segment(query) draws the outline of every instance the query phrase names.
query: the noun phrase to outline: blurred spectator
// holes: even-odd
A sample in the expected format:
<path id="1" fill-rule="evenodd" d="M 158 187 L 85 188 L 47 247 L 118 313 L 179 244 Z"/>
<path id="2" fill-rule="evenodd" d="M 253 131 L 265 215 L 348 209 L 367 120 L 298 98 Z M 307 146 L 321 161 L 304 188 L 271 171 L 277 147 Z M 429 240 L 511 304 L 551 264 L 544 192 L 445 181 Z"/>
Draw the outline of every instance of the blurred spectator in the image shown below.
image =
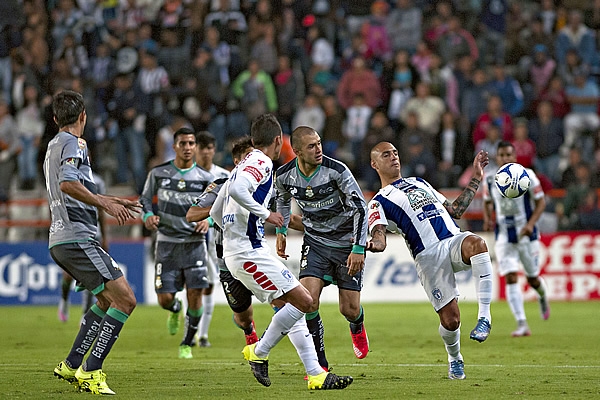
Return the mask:
<path id="1" fill-rule="evenodd" d="M 52 25 L 52 39 L 51 48 L 57 49 L 63 42 L 64 37 L 69 34 L 74 36 L 75 41 L 79 42 L 81 40 L 82 26 L 78 23 L 83 20 L 84 13 L 79 9 L 77 7 L 74 0 L 57 0 L 55 8 L 51 9 Z"/>
<path id="2" fill-rule="evenodd" d="M 24 101 L 24 107 L 16 113 L 16 127 L 18 131 L 20 146 L 20 151 L 17 158 L 19 176 L 20 188 L 26 190 L 30 190 L 35 188 L 37 177 L 37 166 L 36 162 L 40 143 L 40 139 L 43 133 L 45 124 L 40 103 L 40 95 L 38 89 L 35 85 L 26 83 L 23 89 Z"/>
<path id="3" fill-rule="evenodd" d="M 532 98 L 537 98 L 540 94 L 548 85 L 556 70 L 556 63 L 548 54 L 548 50 L 545 45 L 539 44 L 534 47 L 534 51 L 531 64 L 528 69 L 527 80 L 530 84 L 532 88 Z"/>
<path id="4" fill-rule="evenodd" d="M 558 17 L 556 8 L 555 4 L 555 0 L 541 0 L 540 3 L 539 19 L 541 20 L 544 33 L 549 36 L 553 35 L 556 31 L 556 26 Z"/>
<path id="5" fill-rule="evenodd" d="M 352 63 L 352 68 L 343 74 L 337 88 L 336 94 L 340 105 L 343 109 L 347 109 L 352 105 L 357 94 L 361 94 L 364 98 L 367 105 L 372 109 L 376 107 L 380 104 L 381 94 L 381 86 L 379 80 L 373 71 L 366 68 L 365 61 L 362 57 L 356 57 Z"/>
<path id="6" fill-rule="evenodd" d="M 384 141 L 392 143 L 397 147 L 397 140 L 395 132 L 391 127 L 384 111 L 380 110 L 376 110 L 372 115 L 366 136 L 362 142 L 362 146 L 361 157 L 359 163 L 359 168 L 362 173 L 362 178 L 364 181 L 364 187 L 366 190 L 373 191 L 377 190 L 377 184 L 378 180 L 376 171 L 370 167 L 370 152 L 373 147 L 380 142 Z"/>
<path id="7" fill-rule="evenodd" d="M 276 44 L 276 34 L 274 25 L 270 24 L 265 27 L 262 34 L 252 46 L 250 52 L 250 58 L 259 60 L 260 69 L 272 76 L 275 74 L 278 66 L 278 59 L 277 61 L 278 54 Z"/>
<path id="8" fill-rule="evenodd" d="M 418 114 L 419 128 L 425 132 L 429 138 L 426 143 L 429 147 L 433 143 L 433 139 L 438 132 L 442 115 L 446 109 L 442 98 L 430 95 L 429 84 L 425 82 L 418 82 L 415 91 L 415 96 L 408 100 L 401 114 L 402 121 L 406 122 L 407 114 L 414 111 Z"/>
<path id="9" fill-rule="evenodd" d="M 479 58 L 479 51 L 475 40 L 472 34 L 463 28 L 458 16 L 450 16 L 448 23 L 448 28 L 445 33 L 441 36 L 438 42 L 438 52 L 441 56 L 445 64 L 456 60 L 461 56 L 469 54 L 476 62 Z"/>
<path id="10" fill-rule="evenodd" d="M 432 56 L 432 52 L 426 42 L 422 41 L 416 44 L 416 50 L 410 58 L 410 63 L 417 71 L 421 80 L 429 81 L 431 80 L 429 75 L 431 63 Z"/>
<path id="11" fill-rule="evenodd" d="M 10 113 L 9 106 L 6 100 L 0 98 L 0 205 L 7 202 L 10 197 L 10 190 L 16 167 L 16 156 L 20 150 L 20 146 L 17 127 L 14 118 Z"/>
<path id="12" fill-rule="evenodd" d="M 358 170 L 360 166 L 362 142 L 366 136 L 370 123 L 371 116 L 374 110 L 367 102 L 365 96 L 361 93 L 356 93 L 353 98 L 352 105 L 346 111 L 346 119 L 345 119 L 342 132 L 350 146 L 353 162 L 351 168 L 357 177 L 362 177 L 362 172 Z"/>
<path id="13" fill-rule="evenodd" d="M 314 95 L 309 93 L 306 96 L 302 104 L 297 109 L 293 118 L 291 129 L 292 131 L 299 126 L 307 126 L 312 128 L 318 132 L 322 132 L 325 122 L 325 113 L 321 107 L 318 98 Z"/>
<path id="14" fill-rule="evenodd" d="M 440 131 L 436 138 L 434 146 L 434 153 L 437 163 L 438 175 L 438 185 L 442 188 L 447 188 L 454 187 L 458 184 L 458 179 L 463 169 L 461 158 L 464 158 L 465 140 L 461 136 L 455 126 L 455 118 L 451 112 L 447 111 L 442 116 Z"/>
<path id="15" fill-rule="evenodd" d="M 568 150 L 568 167 L 563 171 L 557 171 L 561 174 L 559 187 L 564 189 L 569 187 L 569 185 L 577 181 L 576 170 L 577 166 L 583 162 L 583 159 L 581 149 L 575 146 Z"/>
<path id="16" fill-rule="evenodd" d="M 235 61 L 233 58 L 232 49 L 230 45 L 224 41 L 221 40 L 219 32 L 217 28 L 210 26 L 205 29 L 205 38 L 201 48 L 211 53 L 211 58 L 218 68 L 220 82 L 224 85 L 229 85 L 232 74 L 237 68 L 231 63 Z"/>
<path id="17" fill-rule="evenodd" d="M 558 167 L 560 157 L 558 153 L 564 139 L 563 121 L 553 115 L 552 104 L 548 101 L 541 101 L 537 108 L 537 113 L 535 117 L 529 121 L 529 136 L 536 144 L 536 151 L 535 170 L 548 177 L 554 185 L 558 185 L 560 178 Z"/>
<path id="18" fill-rule="evenodd" d="M 335 62 L 335 56 L 333 44 L 329 42 L 320 26 L 316 23 L 308 28 L 307 35 L 307 39 L 305 42 L 305 46 L 310 58 L 311 67 L 309 72 L 308 79 L 313 80 L 317 74 L 330 74 Z"/>
<path id="19" fill-rule="evenodd" d="M 161 66 L 166 70 L 170 83 L 175 86 L 180 85 L 184 78 L 189 74 L 191 61 L 191 52 L 190 47 L 191 43 L 191 39 L 187 34 L 181 42 L 176 28 L 167 28 L 160 31 L 160 45 L 157 54 L 157 64 Z"/>
<path id="20" fill-rule="evenodd" d="M 522 90 L 518 81 L 511 76 L 506 74 L 506 67 L 502 64 L 495 64 L 493 67 L 493 76 L 490 82 L 492 88 L 502 101 L 503 109 L 505 111 L 513 117 L 517 116 L 524 110 L 524 98 Z"/>
<path id="21" fill-rule="evenodd" d="M 62 42 L 58 46 L 54 52 L 53 58 L 55 59 L 65 58 L 71 70 L 72 75 L 76 77 L 85 77 L 87 74 L 87 70 L 89 66 L 89 59 L 87 50 L 83 45 L 76 43 L 74 35 L 71 33 L 66 33 L 63 37 Z"/>
<path id="22" fill-rule="evenodd" d="M 389 13 L 386 19 L 386 27 L 391 43 L 393 51 L 405 50 L 411 53 L 416 51 L 418 43 L 422 40 L 423 22 L 422 10 L 415 6 L 413 0 L 396 0 L 396 6 Z"/>
<path id="23" fill-rule="evenodd" d="M 489 126 L 496 125 L 500 130 L 500 139 L 510 141 L 513 139 L 513 125 L 511 116 L 502 110 L 502 101 L 500 97 L 496 95 L 489 96 L 487 103 L 487 111 L 479 116 L 474 128 L 472 138 L 474 147 L 477 148 L 478 142 L 485 138 Z"/>
<path id="24" fill-rule="evenodd" d="M 364 22 L 368 20 L 371 11 L 371 7 L 375 0 L 347 0 L 343 2 L 343 9 L 345 12 L 345 20 L 348 31 L 351 36 L 359 32 Z"/>
<path id="25" fill-rule="evenodd" d="M 249 123 L 260 115 L 269 112 L 276 112 L 278 108 L 277 97 L 275 87 L 271 78 L 265 71 L 261 70 L 258 60 L 252 59 L 248 62 L 248 68 L 240 74 L 232 84 L 231 88 L 232 92 L 240 101 L 242 110 L 245 114 Z"/>
<path id="26" fill-rule="evenodd" d="M 528 125 L 528 121 L 524 118 L 517 118 L 514 122 L 514 137 L 511 143 L 512 143 L 515 149 L 516 162 L 527 168 L 533 168 L 536 155 L 536 144 L 529 138 Z"/>
<path id="27" fill-rule="evenodd" d="M 376 0 L 371 7 L 371 14 L 367 20 L 361 27 L 361 34 L 367 47 L 367 51 L 372 55 L 372 68 L 380 75 L 383 68 L 383 63 L 389 61 L 392 57 L 392 47 L 386 26 L 386 20 L 389 7 L 386 1 L 380 0 Z"/>
<path id="28" fill-rule="evenodd" d="M 481 13 L 479 17 L 479 32 L 478 36 L 479 48 L 485 59 L 483 60 L 486 64 L 497 63 L 505 63 L 505 52 L 506 20 L 508 9 L 508 0 L 484 0 L 481 7 Z"/>
<path id="29" fill-rule="evenodd" d="M 383 87 L 389 91 L 388 116 L 393 126 L 397 127 L 402 112 L 408 100 L 414 96 L 414 89 L 415 85 L 418 80 L 418 75 L 417 71 L 409 62 L 409 53 L 405 50 L 398 50 L 394 58 L 393 68 L 386 68 L 383 73 Z"/>
<path id="30" fill-rule="evenodd" d="M 544 32 L 543 24 L 540 16 L 535 16 L 528 25 L 518 32 L 517 42 L 511 52 L 507 52 L 507 62 L 523 64 L 521 70 L 526 71 L 528 65 L 532 63 L 531 56 L 534 52 L 535 46 L 541 45 L 545 46 L 548 55 L 554 55 L 554 47 L 553 36 Z M 514 55 L 515 59 L 510 58 Z"/>
<path id="31" fill-rule="evenodd" d="M 592 198 L 589 197 L 590 192 L 594 192 L 596 186 L 592 181 L 592 173 L 590 165 L 584 162 L 580 162 L 574 166 L 575 180 L 571 181 L 567 187 L 566 195 L 562 202 L 556 205 L 556 213 L 559 220 L 559 229 L 564 230 L 568 230 L 581 229 L 582 223 L 581 219 L 583 215 L 580 213 L 589 214 L 594 213 L 597 204 L 591 205 L 589 203 Z"/>
<path id="32" fill-rule="evenodd" d="M 585 64 L 579 55 L 575 48 L 569 48 L 566 53 L 564 62 L 558 65 L 557 71 L 560 76 L 565 84 L 566 85 L 570 85 L 574 84 L 575 76 L 578 73 L 585 72 L 589 72 L 590 70 L 589 66 Z"/>
<path id="33" fill-rule="evenodd" d="M 484 174 L 486 176 L 495 174 L 499 167 L 496 162 L 496 155 L 498 144 L 502 141 L 501 134 L 501 127 L 493 122 L 487 127 L 484 138 L 478 142 L 475 148 L 475 154 L 482 150 L 488 153 L 490 162 L 484 169 Z"/>
<path id="34" fill-rule="evenodd" d="M 275 75 L 274 80 L 277 94 L 278 104 L 278 109 L 277 116 L 284 133 L 291 134 L 291 124 L 297 100 L 297 93 L 302 92 L 300 89 L 304 84 L 297 79 L 297 75 L 292 67 L 290 58 L 286 55 L 280 55 L 278 58 L 278 69 Z"/>
<path id="35" fill-rule="evenodd" d="M 325 121 L 322 135 L 323 151 L 325 155 L 335 158 L 342 158 L 338 153 L 338 149 L 341 149 L 345 147 L 345 138 L 342 132 L 343 123 L 345 117 L 337 102 L 335 96 L 331 95 L 327 95 L 322 99 L 323 108 L 325 115 Z"/>
<path id="36" fill-rule="evenodd" d="M 488 99 L 493 92 L 493 88 L 489 82 L 486 72 L 482 68 L 478 68 L 473 71 L 472 78 L 465 88 L 462 94 L 461 112 L 461 116 L 467 119 L 469 126 L 474 126 L 479 116 L 485 113 Z"/>
<path id="37" fill-rule="evenodd" d="M 420 135 L 409 135 L 407 142 L 407 157 L 402 159 L 402 176 L 414 176 L 423 178 L 436 188 L 438 186 L 435 156 L 433 154 L 430 147 L 426 146 Z"/>
<path id="38" fill-rule="evenodd" d="M 252 46 L 266 34 L 270 31 L 275 32 L 275 24 L 278 23 L 278 17 L 275 13 L 274 15 L 272 2 L 268 0 L 256 0 L 253 12 L 247 17 L 248 25 L 248 32 L 247 37 L 249 46 Z"/>
<path id="39" fill-rule="evenodd" d="M 246 18 L 240 11 L 232 9 L 230 0 L 219 0 L 219 6 L 218 10 L 208 13 L 204 22 L 205 27 L 213 26 L 217 28 L 222 39 L 230 45 L 241 45 L 244 41 L 243 34 L 244 36 L 248 29 Z"/>
<path id="40" fill-rule="evenodd" d="M 18 51 L 14 51 L 11 57 L 12 61 L 11 65 L 12 69 L 12 82 L 10 88 L 11 97 L 10 98 L 10 103 L 14 111 L 18 111 L 25 105 L 24 90 L 25 85 L 34 85 L 39 92 L 41 92 L 41 86 L 39 80 L 30 66 L 26 62 L 23 49 L 19 49 Z"/>
<path id="41" fill-rule="evenodd" d="M 430 140 L 431 139 L 428 134 L 419 127 L 419 116 L 417 112 L 412 111 L 407 114 L 404 126 L 399 133 L 398 142 L 400 146 L 398 148 L 400 159 L 402 160 L 409 157 L 408 150 L 410 137 L 419 136 L 421 143 L 422 141 L 427 148 L 432 148 L 433 144 Z"/>
<path id="42" fill-rule="evenodd" d="M 539 103 L 543 101 L 547 101 L 551 103 L 552 107 L 553 116 L 562 120 L 570 111 L 571 107 L 565 91 L 563 80 L 559 76 L 555 75 L 550 81 L 547 88 L 543 89 L 539 95 L 534 101 L 531 107 L 535 111 Z"/>
<path id="43" fill-rule="evenodd" d="M 442 61 L 440 57 L 437 53 L 431 53 L 430 60 L 429 70 L 426 78 L 423 78 L 424 81 L 429 83 L 430 89 L 430 93 L 435 96 L 439 97 L 443 99 L 447 107 L 455 117 L 458 117 L 460 113 L 459 104 L 459 92 L 458 81 L 451 65 L 446 66 L 442 66 Z"/>
<path id="44" fill-rule="evenodd" d="M 568 24 L 558 32 L 555 44 L 556 59 L 559 65 L 566 63 L 566 54 L 568 50 L 572 48 L 576 49 L 584 64 L 588 67 L 597 65 L 598 59 L 597 47 L 594 32 L 584 25 L 582 11 L 574 9 L 569 11 L 568 16 Z"/>
<path id="45" fill-rule="evenodd" d="M 111 55 L 109 46 L 105 43 L 100 43 L 96 49 L 96 55 L 91 58 L 87 78 L 89 79 L 95 94 L 97 112 L 102 113 L 106 111 L 104 106 L 108 93 L 108 88 L 116 74 L 116 68 L 114 59 Z"/>

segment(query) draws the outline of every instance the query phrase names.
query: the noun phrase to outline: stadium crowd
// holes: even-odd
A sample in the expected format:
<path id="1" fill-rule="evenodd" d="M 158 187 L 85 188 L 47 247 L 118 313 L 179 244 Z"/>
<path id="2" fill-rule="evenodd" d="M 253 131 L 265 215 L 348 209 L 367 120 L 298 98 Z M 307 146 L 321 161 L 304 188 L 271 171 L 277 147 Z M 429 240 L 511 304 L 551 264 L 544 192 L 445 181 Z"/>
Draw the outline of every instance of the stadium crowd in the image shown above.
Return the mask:
<path id="1" fill-rule="evenodd" d="M 518 162 L 536 171 L 546 191 L 551 188 L 566 188 L 566 198 L 548 202 L 548 209 L 559 217 L 559 229 L 600 229 L 597 189 L 600 176 L 600 86 L 600 1 L 556 0 L 295 0 L 2 0 L 0 7 L 0 202 L 8 201 L 13 178 L 24 191 L 41 184 L 41 167 L 47 143 L 57 132 L 50 107 L 52 95 L 66 88 L 84 93 L 88 122 L 85 134 L 96 169 L 110 185 L 130 185 L 140 194 L 149 168 L 173 158 L 172 133 L 185 125 L 196 131 L 209 130 L 217 139 L 217 164 L 231 166 L 230 141 L 249 133 L 252 119 L 266 112 L 275 114 L 287 135 L 300 124 L 310 126 L 321 134 L 325 153 L 347 163 L 365 191 L 377 190 L 376 173 L 369 167 L 369 150 L 379 141 L 393 142 L 400 151 L 404 175 L 419 175 L 440 188 L 465 187 L 474 153 L 484 148 L 493 159 L 499 140 L 514 142 Z M 280 164 L 289 161 L 290 151 L 284 152 Z"/>

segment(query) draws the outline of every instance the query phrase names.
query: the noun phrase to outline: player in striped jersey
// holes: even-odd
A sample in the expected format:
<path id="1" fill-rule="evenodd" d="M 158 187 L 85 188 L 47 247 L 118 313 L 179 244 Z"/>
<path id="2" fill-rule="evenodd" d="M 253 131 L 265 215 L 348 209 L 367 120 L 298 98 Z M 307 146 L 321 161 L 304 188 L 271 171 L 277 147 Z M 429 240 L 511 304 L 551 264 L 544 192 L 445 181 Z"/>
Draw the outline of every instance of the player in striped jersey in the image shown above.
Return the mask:
<path id="1" fill-rule="evenodd" d="M 539 180 L 532 169 L 526 169 L 531 181 L 530 188 L 523 196 L 513 199 L 503 197 L 494 183 L 494 175 L 488 176 L 484 188 L 484 230 L 495 230 L 495 252 L 498 265 L 499 274 L 505 278 L 505 285 L 507 301 L 517 323 L 517 329 L 512 332 L 512 337 L 529 336 L 531 333 L 527 323 L 522 290 L 518 282 L 519 262 L 522 263 L 528 283 L 537 293 L 540 305 L 541 317 L 545 320 L 549 318 L 550 310 L 544 281 L 539 275 L 539 233 L 536 224 L 543 212 L 546 204 L 543 190 Z M 496 160 L 498 167 L 510 162 L 516 162 L 516 153 L 513 144 L 507 141 L 503 141 L 498 144 L 496 155 Z M 492 218 L 495 210 L 495 220 Z"/>
<path id="2" fill-rule="evenodd" d="M 291 212 L 291 198 L 295 199 L 302 212 L 302 219 L 305 226 L 299 273 L 300 282 L 309 290 L 313 298 L 313 304 L 306 316 L 308 328 L 313 338 L 321 366 L 328 368 L 323 339 L 324 328 L 318 311 L 320 297 L 324 286 L 334 283 L 339 287 L 339 310 L 348 321 L 355 355 L 361 359 L 367 356 L 369 349 L 367 334 L 363 323 L 364 313 L 360 302 L 367 235 L 366 202 L 358 184 L 350 171 L 343 163 L 323 155 L 320 136 L 313 128 L 301 126 L 293 130 L 291 142 L 296 158 L 279 168 L 276 173 L 277 209 L 285 217 L 283 226 L 277 229 L 277 251 L 279 256 L 286 259 L 290 257 L 285 253 L 287 228 Z"/>
<path id="3" fill-rule="evenodd" d="M 195 197 L 199 196 L 213 179 L 211 174 L 197 166 L 194 160 L 196 149 L 196 140 L 194 132 L 187 128 L 181 128 L 174 133 L 175 160 L 154 167 L 149 173 L 140 198 L 144 210 L 143 220 L 147 230 L 158 231 L 155 255 L 155 288 L 160 306 L 171 312 L 167 321 L 167 327 L 171 335 L 177 334 L 179 326 L 179 317 L 182 306 L 181 301 L 174 296 L 186 286 L 188 305 L 185 318 L 185 332 L 179 347 L 179 358 L 192 358 L 191 347 L 202 313 L 202 290 L 208 287 L 205 235 L 208 224 L 188 223 L 185 216 Z M 156 209 L 158 214 L 154 213 L 153 200 L 156 195 L 157 200 Z"/>
<path id="4" fill-rule="evenodd" d="M 490 305 L 492 293 L 492 266 L 486 243 L 482 238 L 468 231 L 461 231 L 453 219 L 461 217 L 475 196 L 483 176 L 483 169 L 489 162 L 487 153 L 482 151 L 477 154 L 473 162 L 473 175 L 468 185 L 456 200 L 452 203 L 423 179 L 416 177 L 402 178 L 401 165 L 397 150 L 391 143 L 381 142 L 371 150 L 371 166 L 378 172 L 382 187 L 370 202 L 368 208 L 369 228 L 372 237 L 366 249 L 375 252 L 382 252 L 386 247 L 386 230 L 403 236 L 414 259 L 418 276 L 440 320 L 439 331 L 448 353 L 449 368 L 448 375 L 450 379 L 465 379 L 463 356 L 460 352 L 460 313 L 457 300 L 459 294 L 454 273 L 463 270 L 472 269 L 477 291 L 479 306 L 477 326 L 471 331 L 470 338 L 480 342 L 486 340 L 491 329 Z"/>

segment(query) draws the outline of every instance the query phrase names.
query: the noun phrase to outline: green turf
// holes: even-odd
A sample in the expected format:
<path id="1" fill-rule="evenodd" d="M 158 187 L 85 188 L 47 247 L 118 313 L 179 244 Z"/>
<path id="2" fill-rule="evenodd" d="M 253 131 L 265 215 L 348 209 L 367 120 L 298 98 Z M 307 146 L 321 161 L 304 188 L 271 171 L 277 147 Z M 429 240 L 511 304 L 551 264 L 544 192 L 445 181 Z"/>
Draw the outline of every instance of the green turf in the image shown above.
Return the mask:
<path id="1" fill-rule="evenodd" d="M 551 320 L 541 321 L 536 303 L 525 303 L 533 336 L 524 338 L 511 338 L 510 333 L 515 325 L 506 303 L 493 304 L 493 328 L 489 339 L 483 345 L 470 340 L 467 335 L 476 322 L 475 304 L 462 304 L 462 352 L 465 359 L 467 379 L 463 381 L 448 381 L 446 354 L 439 336 L 437 317 L 428 304 L 365 304 L 365 317 L 372 350 L 367 358 L 359 360 L 354 357 L 347 324 L 334 305 L 323 305 L 321 309 L 326 329 L 326 349 L 335 373 L 353 375 L 355 382 L 344 391 L 309 392 L 303 379 L 304 371 L 289 341 L 284 339 L 270 355 L 271 388 L 264 388 L 256 382 L 241 355 L 244 339 L 241 331 L 232 324 L 230 310 L 225 306 L 216 306 L 210 333 L 211 348 L 193 348 L 193 360 L 178 360 L 177 349 L 181 335 L 169 336 L 166 329 L 167 312 L 155 306 L 139 306 L 128 321 L 104 366 L 109 386 L 123 399 L 297 399 L 305 397 L 335 399 L 435 399 L 511 399 L 598 398 L 600 394 L 600 324 L 597 302 L 552 303 Z M 90 398 L 91 394 L 75 392 L 70 385 L 53 377 L 52 369 L 66 354 L 77 331 L 79 307 L 72 307 L 72 319 L 65 324 L 57 320 L 55 307 L 0 307 L 0 331 L 2 342 L 0 356 L 0 398 Z M 257 329 L 260 334 L 272 315 L 269 307 L 259 304 L 256 308 Z"/>

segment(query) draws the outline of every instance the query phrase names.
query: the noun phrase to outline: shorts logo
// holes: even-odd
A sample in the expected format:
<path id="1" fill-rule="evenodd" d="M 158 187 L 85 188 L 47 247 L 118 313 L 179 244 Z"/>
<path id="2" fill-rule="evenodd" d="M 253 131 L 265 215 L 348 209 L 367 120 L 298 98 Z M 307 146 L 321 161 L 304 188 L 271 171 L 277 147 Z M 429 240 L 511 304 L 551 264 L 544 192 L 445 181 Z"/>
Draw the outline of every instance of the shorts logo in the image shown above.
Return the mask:
<path id="1" fill-rule="evenodd" d="M 293 277 L 291 273 L 288 269 L 283 269 L 281 273 L 286 280 L 290 282 L 293 280 Z"/>
<path id="2" fill-rule="evenodd" d="M 260 170 L 252 166 L 247 166 L 242 170 L 246 172 L 247 172 L 251 175 L 259 182 L 262 180 L 263 176 Z"/>
<path id="3" fill-rule="evenodd" d="M 432 293 L 433 297 L 439 302 L 441 302 L 443 299 L 443 295 L 440 289 L 436 288 L 432 291 Z"/>
<path id="4" fill-rule="evenodd" d="M 258 285 L 265 290 L 274 291 L 278 289 L 263 272 L 259 271 L 257 265 L 252 262 L 247 262 L 243 264 L 243 268 L 247 273 L 251 274 L 253 278 Z"/>

